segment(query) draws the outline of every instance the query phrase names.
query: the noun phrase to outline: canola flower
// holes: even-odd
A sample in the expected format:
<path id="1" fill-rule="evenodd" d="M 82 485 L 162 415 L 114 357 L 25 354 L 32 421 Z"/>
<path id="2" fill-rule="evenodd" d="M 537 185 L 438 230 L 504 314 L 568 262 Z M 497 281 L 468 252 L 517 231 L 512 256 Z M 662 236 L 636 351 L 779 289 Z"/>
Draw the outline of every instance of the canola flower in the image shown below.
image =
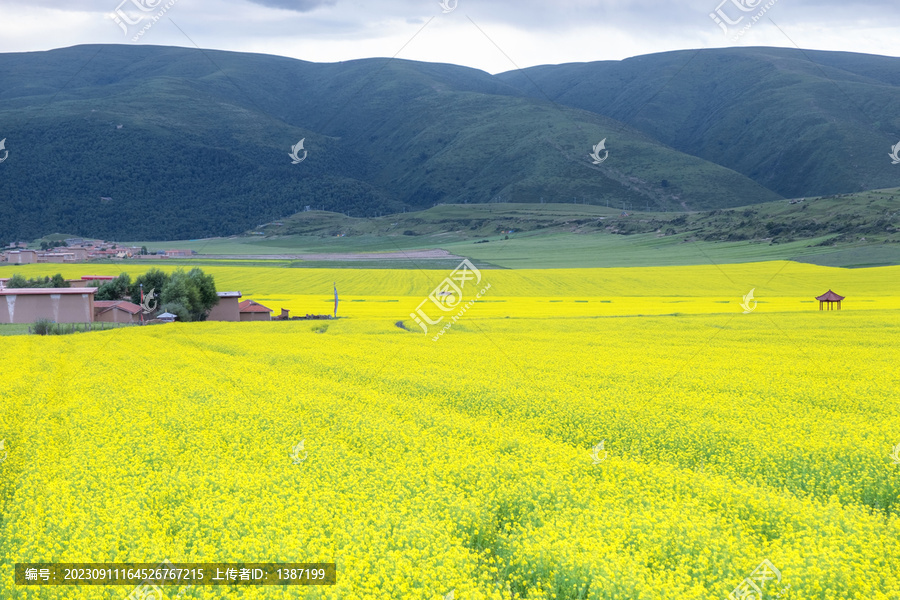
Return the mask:
<path id="1" fill-rule="evenodd" d="M 573 284 L 590 273 L 484 272 L 506 303 L 478 303 L 438 342 L 394 324 L 430 290 L 413 275 L 393 272 L 371 286 L 400 300 L 388 309 L 347 302 L 347 319 L 321 323 L 195 323 L 117 330 L 61 337 L 15 336 L 3 338 L 0 434 L 9 457 L 0 466 L 0 598 L 124 599 L 133 587 L 16 587 L 12 575 L 15 562 L 239 562 L 336 562 L 338 584 L 330 587 L 192 587 L 187 598 L 435 599 L 536 599 L 723 599 L 765 558 L 778 566 L 791 599 L 895 600 L 900 592 L 900 567 L 894 553 L 900 534 L 900 469 L 889 456 L 900 440 L 897 388 L 898 285 L 877 268 L 834 274 L 847 279 L 828 285 L 851 299 L 840 313 L 820 313 L 813 304 L 776 309 L 769 299 L 804 298 L 808 265 L 786 266 L 795 270 L 774 297 L 758 284 L 759 308 L 744 316 L 727 280 L 688 268 L 669 277 L 684 289 L 654 290 L 637 271 L 592 274 L 611 289 L 635 299 L 627 316 L 590 314 L 593 297 L 554 296 L 546 280 Z M 649 312 L 662 299 L 697 306 L 696 311 Z M 260 291 L 276 297 L 278 280 L 260 280 Z M 857 298 L 879 298 L 881 305 L 858 308 Z M 764 269 L 741 265 L 754 278 Z M 305 286 L 323 274 L 309 273 Z"/>

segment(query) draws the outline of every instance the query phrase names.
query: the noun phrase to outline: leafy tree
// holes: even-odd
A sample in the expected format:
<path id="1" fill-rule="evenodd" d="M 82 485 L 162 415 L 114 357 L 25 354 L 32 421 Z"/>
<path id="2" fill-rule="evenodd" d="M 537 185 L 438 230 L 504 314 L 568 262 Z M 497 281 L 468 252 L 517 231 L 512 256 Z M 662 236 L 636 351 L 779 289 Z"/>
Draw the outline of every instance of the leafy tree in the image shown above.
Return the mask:
<path id="1" fill-rule="evenodd" d="M 196 317 L 202 305 L 200 291 L 195 280 L 191 278 L 185 273 L 183 269 L 178 269 L 172 274 L 170 279 L 163 289 L 159 299 L 164 306 L 172 304 L 180 304 L 189 314 L 185 317 L 179 316 L 179 320 L 186 322 L 196 320 Z"/>
<path id="2" fill-rule="evenodd" d="M 205 320 L 210 309 L 219 303 L 219 299 L 216 288 L 214 279 L 212 275 L 206 274 L 199 268 L 193 268 L 188 274 L 188 279 L 192 281 L 197 288 L 199 293 L 199 305 L 193 315 L 193 320 L 197 320 L 201 321 Z"/>
<path id="3" fill-rule="evenodd" d="M 121 273 L 118 277 L 111 281 L 104 283 L 100 286 L 95 294 L 95 300 L 106 301 L 113 301 L 125 299 L 130 296 L 131 278 L 127 273 Z"/>
<path id="4" fill-rule="evenodd" d="M 137 304 L 141 303 L 141 285 L 143 283 L 144 293 L 149 294 L 153 289 L 159 296 L 171 277 L 167 273 L 157 268 L 150 270 L 146 273 L 138 277 L 130 287 L 131 302 Z"/>
<path id="5" fill-rule="evenodd" d="M 56 274 L 51 278 L 46 276 L 42 278 L 26 279 L 22 275 L 14 274 L 9 280 L 6 287 L 11 288 L 62 288 L 71 287 L 69 283 L 65 280 L 61 274 Z"/>
<path id="6" fill-rule="evenodd" d="M 29 287 L 28 282 L 22 275 L 18 274 L 14 274 L 7 283 L 7 287 L 12 288 L 22 288 Z"/>
<path id="7" fill-rule="evenodd" d="M 72 286 L 68 283 L 62 275 L 58 273 L 51 278 L 48 287 L 59 288 L 68 288 Z"/>
<path id="8" fill-rule="evenodd" d="M 189 322 L 191 319 L 191 314 L 187 307 L 186 307 L 180 302 L 177 301 L 173 302 L 169 302 L 161 306 L 161 313 L 167 312 L 176 315 L 179 322 Z"/>
<path id="9" fill-rule="evenodd" d="M 179 320 L 186 321 L 201 321 L 205 319 L 210 309 L 219 301 L 213 277 L 204 273 L 201 269 L 195 268 L 187 273 L 182 269 L 174 271 L 162 289 L 160 300 L 164 311 L 168 305 L 180 305 L 187 313 L 183 316 L 173 311 L 168 311 L 179 315 Z"/>

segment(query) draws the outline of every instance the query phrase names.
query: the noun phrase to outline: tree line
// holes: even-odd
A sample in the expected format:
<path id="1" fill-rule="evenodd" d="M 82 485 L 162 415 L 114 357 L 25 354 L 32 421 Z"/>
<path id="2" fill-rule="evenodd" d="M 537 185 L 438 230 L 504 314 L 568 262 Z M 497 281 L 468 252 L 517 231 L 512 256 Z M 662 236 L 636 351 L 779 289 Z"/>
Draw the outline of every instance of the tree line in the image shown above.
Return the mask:
<path id="1" fill-rule="evenodd" d="M 47 276 L 28 279 L 21 275 L 15 274 L 9 279 L 6 285 L 7 288 L 67 288 L 71 286 L 60 273 L 51 277 Z"/>
<path id="2" fill-rule="evenodd" d="M 158 269 L 154 268 L 132 280 L 130 275 L 124 272 L 114 279 L 106 282 L 93 281 L 85 283 L 89 287 L 98 287 L 93 298 L 97 301 L 113 301 L 126 300 L 139 305 L 142 301 L 142 287 L 145 298 L 149 298 L 151 292 L 156 298 L 157 312 L 168 312 L 177 316 L 180 322 L 204 321 L 212 307 L 218 304 L 219 300 L 213 276 L 205 273 L 199 268 L 194 268 L 187 272 L 183 269 L 177 269 L 170 274 Z M 14 274 L 7 283 L 7 288 L 67 288 L 72 286 L 59 274 L 49 277 L 26 279 L 23 275 Z"/>
<path id="3" fill-rule="evenodd" d="M 159 312 L 166 312 L 176 315 L 181 322 L 201 321 L 205 320 L 211 308 L 217 304 L 219 300 L 213 276 L 205 273 L 199 268 L 194 268 L 187 272 L 182 269 L 176 269 L 171 275 L 157 268 L 137 277 L 133 282 L 127 273 L 123 273 L 111 281 L 100 284 L 95 295 L 95 300 L 127 300 L 140 305 L 142 301 L 141 292 L 147 297 L 152 293 L 156 295 Z"/>

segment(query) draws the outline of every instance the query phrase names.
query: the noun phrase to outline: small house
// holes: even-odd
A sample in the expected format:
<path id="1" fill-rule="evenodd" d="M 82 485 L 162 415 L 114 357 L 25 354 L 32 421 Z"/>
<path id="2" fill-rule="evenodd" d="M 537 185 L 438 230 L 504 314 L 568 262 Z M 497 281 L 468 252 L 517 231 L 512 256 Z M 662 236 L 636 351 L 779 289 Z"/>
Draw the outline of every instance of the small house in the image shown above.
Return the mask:
<path id="1" fill-rule="evenodd" d="M 16 250 L 8 253 L 8 262 L 12 264 L 31 264 L 37 262 L 37 252 L 33 250 Z"/>
<path id="2" fill-rule="evenodd" d="M 247 300 L 239 304 L 240 310 L 240 321 L 270 321 L 272 310 L 252 300 Z"/>
<path id="3" fill-rule="evenodd" d="M 99 322 L 124 323 L 139 323 L 142 309 L 139 305 L 126 301 L 94 301 L 94 321 Z"/>

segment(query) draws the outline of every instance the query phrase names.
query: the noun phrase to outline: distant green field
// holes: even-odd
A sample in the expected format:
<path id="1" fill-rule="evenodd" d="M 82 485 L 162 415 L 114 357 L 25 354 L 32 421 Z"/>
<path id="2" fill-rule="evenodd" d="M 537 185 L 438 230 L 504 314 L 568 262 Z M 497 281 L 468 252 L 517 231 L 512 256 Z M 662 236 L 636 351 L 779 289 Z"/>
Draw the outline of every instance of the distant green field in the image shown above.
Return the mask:
<path id="1" fill-rule="evenodd" d="M 775 202 L 722 210 L 698 212 L 627 212 L 612 208 L 578 204 L 487 204 L 441 205 L 427 210 L 370 218 L 350 218 L 338 213 L 306 211 L 261 228 L 261 235 L 164 242 L 132 241 L 128 245 L 147 246 L 151 251 L 180 248 L 195 250 L 201 257 L 194 259 L 163 260 L 167 265 L 242 265 L 341 268 L 444 269 L 459 259 L 424 259 L 414 256 L 386 257 L 376 254 L 438 249 L 474 260 L 484 268 L 577 268 L 688 265 L 790 260 L 840 267 L 900 265 L 900 188 L 791 201 Z M 322 254 L 373 253 L 362 261 L 343 256 L 301 256 Z M 56 234 L 42 240 L 66 237 Z M 163 261 L 144 261 L 148 265 Z"/>
<path id="2" fill-rule="evenodd" d="M 810 247 L 811 243 L 822 240 L 800 241 L 784 244 L 773 244 L 754 242 L 721 242 L 685 241 L 685 236 L 669 237 L 658 237 L 654 234 L 640 234 L 628 236 L 615 236 L 596 234 L 555 234 L 517 237 L 513 239 L 470 246 L 451 244 L 442 247 L 453 252 L 506 268 L 576 268 L 693 265 L 756 262 L 771 260 L 800 260 L 814 264 L 835 251 L 830 248 Z M 892 260 L 872 260 L 874 266 L 899 263 L 900 259 L 900 248 L 892 247 Z M 861 247 L 851 259 L 856 263 L 864 261 L 869 248 Z M 832 266 L 844 266 L 845 261 L 839 258 Z M 885 250 L 877 245 L 876 250 Z"/>
<path id="3" fill-rule="evenodd" d="M 502 268 L 578 268 L 687 265 L 754 262 L 773 260 L 791 260 L 838 267 L 880 266 L 900 264 L 900 248 L 898 244 L 859 243 L 837 247 L 819 246 L 828 236 L 779 244 L 751 241 L 728 242 L 688 241 L 686 235 L 660 237 L 656 234 L 612 235 L 600 233 L 551 233 L 529 232 L 508 237 L 494 236 L 487 244 L 448 238 L 439 234 L 404 239 L 400 237 L 376 238 L 372 236 L 348 237 L 332 239 L 296 236 L 272 240 L 214 240 L 206 242 L 172 242 L 165 246 L 191 248 L 207 255 L 241 255 L 327 253 L 385 252 L 440 248 L 455 255 L 477 260 L 477 264 Z M 144 261 L 148 264 L 188 265 L 213 264 L 339 268 L 444 268 L 453 260 L 380 260 L 374 255 L 371 262 L 349 261 L 263 261 L 211 260 L 207 259 Z"/>
<path id="4" fill-rule="evenodd" d="M 501 268 L 575 268 L 686 265 L 750 262 L 785 259 L 839 267 L 900 265 L 900 188 L 768 203 L 723 210 L 692 212 L 626 212 L 611 207 L 576 204 L 517 204 L 513 203 L 441 205 L 426 210 L 371 218 L 350 218 L 338 213 L 318 211 L 302 212 L 240 237 L 166 242 L 129 242 L 156 250 L 188 247 L 204 257 L 181 262 L 205 261 L 217 256 L 258 261 L 267 255 L 287 262 L 293 267 L 325 268 L 443 268 L 454 260 L 422 260 L 416 257 L 393 259 L 372 255 L 365 263 L 341 257 L 310 257 L 298 262 L 299 255 L 329 253 L 404 253 L 415 250 L 439 249 L 478 261 L 481 266 Z"/>

